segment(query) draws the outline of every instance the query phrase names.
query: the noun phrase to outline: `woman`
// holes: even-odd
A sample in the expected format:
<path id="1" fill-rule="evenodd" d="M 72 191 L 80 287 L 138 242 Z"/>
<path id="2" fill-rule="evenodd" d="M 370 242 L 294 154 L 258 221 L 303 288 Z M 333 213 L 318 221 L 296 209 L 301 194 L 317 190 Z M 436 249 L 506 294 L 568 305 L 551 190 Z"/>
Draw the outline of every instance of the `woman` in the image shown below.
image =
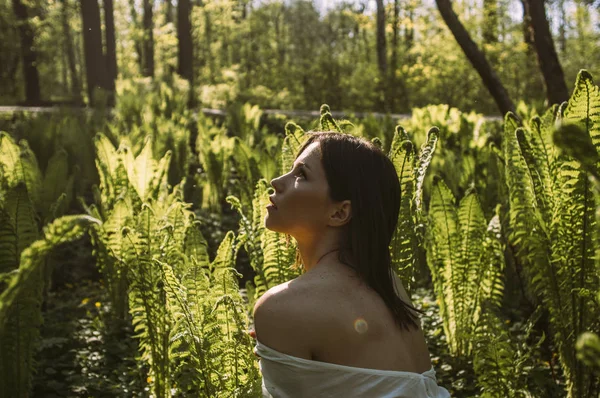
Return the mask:
<path id="1" fill-rule="evenodd" d="M 417 313 L 399 280 L 391 269 L 389 246 L 399 217 L 400 187 L 394 166 L 380 149 L 366 140 L 345 134 L 326 132 L 312 133 L 301 149 L 290 172 L 271 181 L 274 191 L 265 221 L 266 229 L 291 235 L 296 240 L 304 273 L 299 277 L 270 289 L 257 302 L 254 308 L 254 330 L 251 334 L 258 341 L 254 352 L 261 358 L 260 366 L 263 377 L 263 395 L 267 397 L 449 397 L 448 390 L 438 387 Z"/>

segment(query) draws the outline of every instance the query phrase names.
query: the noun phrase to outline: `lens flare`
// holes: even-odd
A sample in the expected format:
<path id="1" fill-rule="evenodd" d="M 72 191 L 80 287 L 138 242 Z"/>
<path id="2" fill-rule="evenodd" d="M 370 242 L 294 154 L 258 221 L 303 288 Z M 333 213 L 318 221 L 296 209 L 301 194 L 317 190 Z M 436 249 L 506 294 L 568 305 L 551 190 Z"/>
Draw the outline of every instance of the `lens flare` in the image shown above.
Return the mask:
<path id="1" fill-rule="evenodd" d="M 354 322 L 354 327 L 356 331 L 360 334 L 363 334 L 367 332 L 368 330 L 368 324 L 366 320 L 362 318 L 357 318 Z"/>

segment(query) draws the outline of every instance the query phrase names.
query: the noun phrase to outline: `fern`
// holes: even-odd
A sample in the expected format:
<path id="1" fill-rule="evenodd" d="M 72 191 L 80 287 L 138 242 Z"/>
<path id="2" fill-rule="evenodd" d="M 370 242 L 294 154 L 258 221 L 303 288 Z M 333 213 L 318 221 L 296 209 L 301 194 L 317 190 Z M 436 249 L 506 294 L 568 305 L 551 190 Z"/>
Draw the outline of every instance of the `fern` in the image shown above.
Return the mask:
<path id="1" fill-rule="evenodd" d="M 68 156 L 65 150 L 60 149 L 51 157 L 46 168 L 41 188 L 41 213 L 45 224 L 64 213 L 71 201 L 74 181 L 74 175 L 69 175 L 68 166 Z"/>
<path id="2" fill-rule="evenodd" d="M 36 158 L 34 154 L 25 140 L 21 140 L 18 145 L 14 141 L 6 132 L 0 132 L 0 162 L 3 166 L 3 172 L 6 179 L 8 187 L 12 187 L 22 182 L 26 185 L 29 198 L 35 206 L 39 205 L 40 199 L 41 183 L 41 175 Z"/>
<path id="3" fill-rule="evenodd" d="M 598 175 L 598 147 L 600 143 L 600 93 L 587 72 L 581 71 L 577 80 L 575 90 L 569 102 L 550 110 L 539 120 L 533 120 L 530 124 L 534 134 L 510 121 L 513 116 L 507 115 L 506 139 L 507 183 L 509 187 L 511 207 L 510 213 L 511 233 L 509 237 L 517 249 L 517 256 L 524 262 L 530 292 L 549 309 L 552 335 L 558 348 L 559 357 L 566 377 L 569 396 L 578 397 L 593 395 L 590 374 L 575 356 L 576 339 L 585 331 L 598 330 L 600 313 L 594 304 L 590 292 L 598 291 L 600 285 L 595 257 L 599 242 L 596 237 L 595 201 L 589 175 Z M 554 144 L 564 148 L 561 153 L 549 145 L 548 139 L 557 124 L 563 125 L 553 136 Z M 578 158 L 580 162 L 573 160 L 572 156 Z"/>
<path id="4" fill-rule="evenodd" d="M 437 175 L 434 179 L 434 190 L 429 209 L 430 230 L 428 230 L 427 243 L 428 260 L 432 275 L 435 292 L 440 302 L 440 312 L 444 321 L 443 326 L 453 355 L 472 354 L 471 336 L 478 325 L 482 304 L 490 300 L 499 305 L 502 296 L 503 284 L 501 277 L 504 266 L 502 246 L 499 242 L 500 234 L 499 214 L 492 219 L 486 229 L 486 223 L 475 192 L 471 191 L 461 201 L 457 209 L 454 204 L 455 200 L 449 189 Z"/>
<path id="5" fill-rule="evenodd" d="M 417 224 L 415 210 L 415 194 L 416 184 L 415 180 L 416 164 L 416 156 L 413 145 L 403 128 L 398 126 L 395 131 L 388 156 L 394 165 L 399 178 L 401 194 L 399 216 L 397 226 L 391 242 L 392 266 L 395 272 L 406 285 L 407 293 L 411 294 L 414 282 L 414 274 L 418 257 L 418 237 L 415 229 Z"/>
<path id="6" fill-rule="evenodd" d="M 43 281 L 43 261 L 48 254 L 55 246 L 80 238 L 91 225 L 97 224 L 98 220 L 85 216 L 67 216 L 56 220 L 51 224 L 44 228 L 44 238 L 32 243 L 20 253 L 19 268 L 8 281 L 7 287 L 0 295 L 0 350 L 3 354 L 0 358 L 0 389 L 6 396 L 17 397 L 28 397 L 31 380 L 30 376 L 34 367 L 33 360 L 33 355 L 39 335 L 39 327 L 42 321 L 41 312 Z M 19 207 L 17 216 L 11 218 L 22 226 L 26 220 L 31 218 L 30 210 Z M 24 242 L 24 236 L 18 242 Z M 19 247 L 19 243 L 15 242 L 15 246 Z"/>
<path id="7" fill-rule="evenodd" d="M 327 104 L 323 104 L 320 108 L 320 124 L 322 131 L 330 131 L 342 133 L 344 132 L 337 122 L 332 116 L 329 106 Z"/>
<path id="8" fill-rule="evenodd" d="M 516 347 L 503 323 L 492 311 L 485 311 L 476 332 L 474 355 L 474 369 L 477 376 L 477 382 L 482 388 L 482 398 L 508 397 L 523 398 L 534 397 L 527 389 L 527 377 L 533 366 L 531 358 L 533 350 L 538 348 L 543 341 L 543 337 L 533 348 L 526 348 L 525 353 Z"/>
<path id="9" fill-rule="evenodd" d="M 281 172 L 286 173 L 291 169 L 298 153 L 298 152 L 304 143 L 309 137 L 300 126 L 292 122 L 288 122 L 285 127 L 286 135 L 283 141 L 281 152 Z"/>
<path id="10" fill-rule="evenodd" d="M 422 203 L 424 181 L 426 172 L 430 164 L 434 154 L 439 135 L 439 129 L 433 126 L 428 132 L 427 137 L 427 141 L 421 148 L 418 159 L 418 165 L 416 175 L 416 184 L 415 203 L 416 207 L 415 211 L 420 214 L 422 210 L 421 201 Z"/>

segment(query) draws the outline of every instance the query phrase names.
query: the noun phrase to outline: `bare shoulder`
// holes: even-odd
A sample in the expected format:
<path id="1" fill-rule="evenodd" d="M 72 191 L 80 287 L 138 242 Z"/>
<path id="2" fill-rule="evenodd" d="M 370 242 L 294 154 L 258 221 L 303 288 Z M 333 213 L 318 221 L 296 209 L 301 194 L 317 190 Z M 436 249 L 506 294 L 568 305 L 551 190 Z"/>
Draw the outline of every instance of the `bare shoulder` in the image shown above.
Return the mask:
<path id="1" fill-rule="evenodd" d="M 294 280 L 274 287 L 270 289 L 258 299 L 254 307 L 254 326 L 257 340 L 269 347 L 284 353 L 302 358 L 311 359 L 311 343 L 314 331 L 314 325 L 317 321 L 314 316 L 314 312 L 307 302 L 310 288 L 303 283 Z"/>

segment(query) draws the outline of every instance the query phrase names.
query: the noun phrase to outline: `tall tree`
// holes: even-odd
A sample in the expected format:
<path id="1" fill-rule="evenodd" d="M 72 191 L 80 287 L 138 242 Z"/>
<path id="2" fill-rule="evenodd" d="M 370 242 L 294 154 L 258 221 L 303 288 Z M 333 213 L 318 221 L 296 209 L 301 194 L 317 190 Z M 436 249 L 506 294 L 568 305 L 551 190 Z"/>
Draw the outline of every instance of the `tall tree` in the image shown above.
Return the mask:
<path id="1" fill-rule="evenodd" d="M 415 25 L 414 21 L 415 13 L 415 6 L 412 0 L 406 2 L 405 7 L 406 18 L 407 22 L 404 28 L 404 40 L 406 49 L 408 50 L 413 47 L 414 41 L 414 37 L 415 31 L 414 27 Z"/>
<path id="2" fill-rule="evenodd" d="M 510 111 L 515 111 L 515 107 L 506 90 L 495 71 L 488 62 L 485 56 L 478 47 L 458 18 L 452 7 L 452 2 L 449 0 L 436 0 L 437 6 L 443 19 L 467 57 L 480 76 L 484 84 L 494 99 L 500 111 L 503 115 Z"/>
<path id="3" fill-rule="evenodd" d="M 61 10 L 61 23 L 63 31 L 65 46 L 65 52 L 67 59 L 67 63 L 71 81 L 70 91 L 77 103 L 82 102 L 81 95 L 81 84 L 76 66 L 75 54 L 69 21 L 69 17 L 68 0 L 61 0 L 62 5 Z"/>
<path id="4" fill-rule="evenodd" d="M 546 88 L 546 96 L 549 104 L 554 104 L 561 103 L 568 100 L 569 96 L 569 92 L 566 85 L 564 75 L 554 44 L 546 14 L 544 0 L 526 0 L 526 11 L 530 18 L 530 28 L 533 33 L 533 41 L 537 56 L 539 66 L 543 76 Z"/>
<path id="5" fill-rule="evenodd" d="M 385 110 L 389 110 L 389 105 L 387 95 L 387 81 L 388 77 L 387 68 L 387 48 L 385 27 L 386 29 L 385 6 L 383 0 L 376 0 L 377 8 L 376 18 L 377 24 L 377 31 L 376 35 L 377 39 L 376 49 L 377 47 L 378 66 L 380 74 L 380 87 L 383 94 L 383 106 Z"/>
<path id="6" fill-rule="evenodd" d="M 155 68 L 154 59 L 154 50 L 153 27 L 153 0 L 143 0 L 143 29 L 144 33 L 143 48 L 144 59 L 142 72 L 143 76 L 154 77 Z"/>
<path id="7" fill-rule="evenodd" d="M 392 49 L 391 57 L 390 80 L 390 110 L 392 113 L 395 109 L 395 92 L 397 88 L 397 84 L 396 73 L 398 66 L 398 54 L 399 34 L 399 30 L 400 0 L 394 0 L 393 15 L 392 26 L 393 24 Z"/>
<path id="8" fill-rule="evenodd" d="M 171 0 L 165 0 L 165 22 L 168 23 L 174 22 L 173 21 L 173 4 Z"/>
<path id="9" fill-rule="evenodd" d="M 84 44 L 84 51 L 86 74 L 88 97 L 89 105 L 95 106 L 98 99 L 94 95 L 95 88 L 100 88 L 109 91 L 110 89 L 108 81 L 108 76 L 106 60 L 102 51 L 102 37 L 99 6 L 97 0 L 83 0 L 81 3 L 81 9 Z"/>
<path id="10" fill-rule="evenodd" d="M 140 73 L 143 71 L 144 58 L 143 53 L 143 33 L 141 41 L 139 37 L 138 32 L 143 31 L 140 26 L 138 15 L 136 7 L 136 0 L 129 0 L 129 5 L 130 17 L 132 22 L 134 35 L 134 46 L 137 57 L 138 65 Z"/>
<path id="11" fill-rule="evenodd" d="M 109 104 L 114 106 L 115 94 L 115 81 L 117 77 L 116 39 L 115 34 L 113 0 L 103 0 L 104 9 L 105 27 L 106 56 L 107 66 L 107 74 L 110 91 Z"/>
<path id="12" fill-rule="evenodd" d="M 485 43 L 496 43 L 498 40 L 498 7 L 497 0 L 484 0 L 483 3 L 484 20 L 483 29 L 483 38 Z"/>
<path id="13" fill-rule="evenodd" d="M 192 33 L 192 28 L 190 19 L 192 10 L 190 0 L 179 0 L 177 6 L 177 26 L 178 48 L 178 74 L 187 80 L 188 80 L 190 89 L 189 93 L 188 104 L 190 107 L 194 105 L 195 101 L 193 82 L 194 82 L 193 69 L 193 56 Z"/>
<path id="14" fill-rule="evenodd" d="M 37 58 L 37 53 L 34 47 L 34 36 L 33 31 L 30 25 L 27 8 L 21 0 L 13 0 L 12 3 L 15 15 L 18 22 L 21 48 L 21 53 L 23 73 L 25 84 L 26 103 L 31 105 L 40 103 L 41 99 L 39 73 L 36 64 Z"/>

